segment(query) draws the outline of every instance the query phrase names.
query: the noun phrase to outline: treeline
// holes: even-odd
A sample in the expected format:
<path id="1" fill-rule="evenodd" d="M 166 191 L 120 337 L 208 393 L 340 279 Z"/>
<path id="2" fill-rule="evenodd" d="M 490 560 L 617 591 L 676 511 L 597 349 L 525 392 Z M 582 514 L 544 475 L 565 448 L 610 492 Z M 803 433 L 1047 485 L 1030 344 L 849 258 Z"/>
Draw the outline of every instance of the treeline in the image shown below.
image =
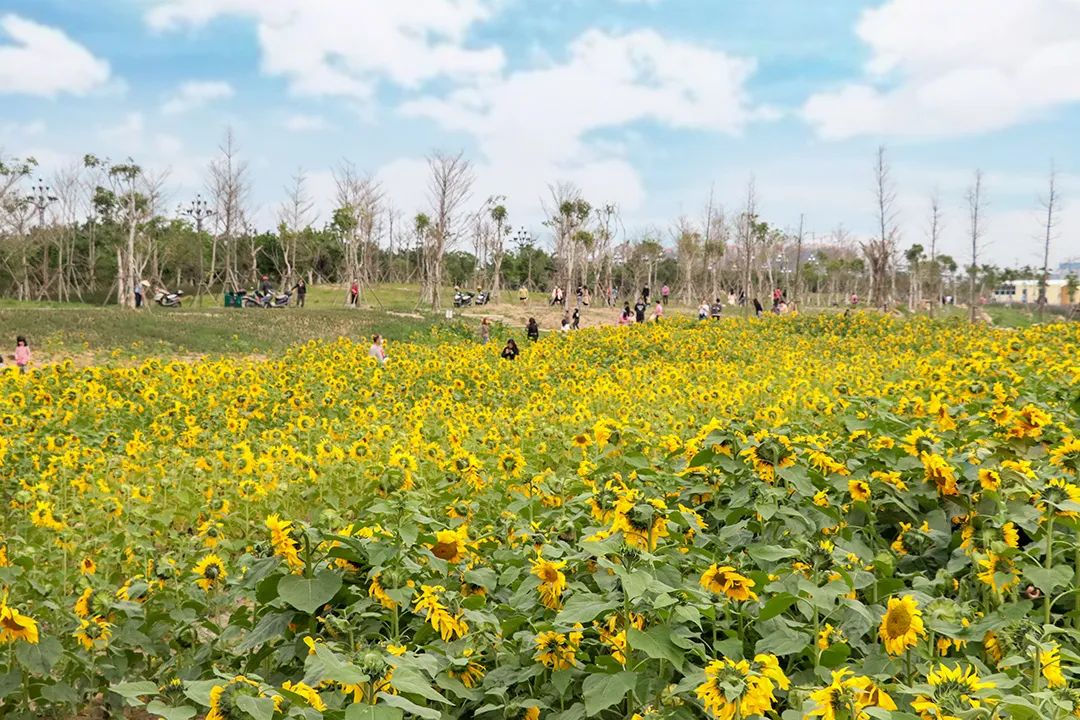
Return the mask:
<path id="1" fill-rule="evenodd" d="M 783 288 L 790 301 L 824 304 L 843 303 L 853 294 L 879 305 L 935 306 L 943 295 L 983 296 L 1003 281 L 1025 276 L 1046 277 L 1046 268 L 1004 271 L 978 262 L 978 226 L 971 259 L 965 267 L 936 248 L 940 214 L 936 200 L 932 203 L 930 245 L 915 244 L 901 252 L 893 205 L 894 190 L 882 149 L 875 167 L 881 230 L 877 237 L 856 239 L 841 226 L 827 235 L 806 236 L 801 228 L 780 228 L 759 217 L 756 189 L 751 180 L 737 211 L 729 211 L 711 196 L 697 217 L 678 217 L 667 227 L 627 234 L 616 205 L 592 202 L 570 183 L 551 185 L 542 228 L 535 234 L 514 223 L 506 196 L 478 194 L 471 163 L 462 155 L 431 154 L 426 207 L 407 213 L 397 208 L 378 183 L 345 161 L 334 172 L 335 190 L 330 217 L 317 218 L 305 175 L 299 172 L 284 191 L 273 229 L 256 229 L 252 223 L 251 175 L 229 130 L 207 170 L 205 194 L 177 207 L 169 205 L 168 174 L 152 174 L 133 160 L 114 162 L 91 155 L 41 182 L 33 159 L 0 158 L 0 295 L 17 299 L 133 303 L 134 287 L 140 282 L 207 295 L 255 286 L 263 274 L 288 287 L 302 276 L 310 283 L 417 283 L 421 288 L 418 304 L 439 307 L 442 288 L 452 284 L 495 291 L 523 286 L 535 291 L 586 286 L 600 299 L 613 287 L 628 298 L 645 286 L 668 286 L 675 300 L 689 304 L 730 294 L 766 299 L 774 288 Z"/>

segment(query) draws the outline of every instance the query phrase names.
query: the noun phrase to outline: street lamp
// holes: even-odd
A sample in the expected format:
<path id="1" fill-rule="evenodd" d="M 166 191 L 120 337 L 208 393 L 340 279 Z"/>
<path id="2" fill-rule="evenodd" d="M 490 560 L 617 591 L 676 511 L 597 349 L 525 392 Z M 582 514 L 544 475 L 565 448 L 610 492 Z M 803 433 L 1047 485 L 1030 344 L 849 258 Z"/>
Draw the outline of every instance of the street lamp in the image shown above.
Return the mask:
<path id="1" fill-rule="evenodd" d="M 522 225 L 515 234 L 514 237 L 515 243 L 520 246 L 525 246 L 531 242 L 531 236 L 528 230 Z"/>
<path id="2" fill-rule="evenodd" d="M 188 208 L 181 210 L 181 213 L 190 217 L 195 220 L 197 232 L 201 234 L 203 230 L 203 221 L 208 218 L 214 215 L 214 210 L 210 208 L 208 203 L 199 193 L 194 200 L 192 200 Z"/>
<path id="3" fill-rule="evenodd" d="M 40 227 L 44 227 L 45 223 L 45 212 L 49 205 L 58 200 L 57 197 L 51 194 L 51 188 L 45 185 L 39 177 L 37 185 L 31 186 L 31 191 L 26 198 L 27 203 L 33 206 L 37 210 Z"/>

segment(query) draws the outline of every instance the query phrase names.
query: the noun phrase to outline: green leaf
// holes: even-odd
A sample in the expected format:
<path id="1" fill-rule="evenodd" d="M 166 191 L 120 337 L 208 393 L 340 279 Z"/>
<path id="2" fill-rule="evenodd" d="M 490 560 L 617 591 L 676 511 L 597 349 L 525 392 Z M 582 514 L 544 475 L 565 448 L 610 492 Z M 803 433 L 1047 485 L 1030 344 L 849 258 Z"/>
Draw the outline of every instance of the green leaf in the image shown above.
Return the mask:
<path id="1" fill-rule="evenodd" d="M 42 697 L 56 704 L 64 704 L 73 705 L 78 701 L 79 696 L 75 689 L 69 684 L 63 682 L 59 682 L 51 685 L 47 685 L 42 688 Z"/>
<path id="2" fill-rule="evenodd" d="M 1073 573 L 1070 568 L 1060 565 L 1051 569 L 1034 566 L 1026 566 L 1021 568 L 1025 577 L 1045 594 L 1052 595 L 1065 586 L 1071 581 Z"/>
<path id="3" fill-rule="evenodd" d="M 119 683 L 110 685 L 109 690 L 114 693 L 126 699 L 133 700 L 138 700 L 140 696 L 149 695 L 156 695 L 158 692 L 158 687 L 156 683 L 149 681 L 139 681 L 141 682 Z"/>
<path id="4" fill-rule="evenodd" d="M 189 681 L 184 683 L 184 692 L 187 697 L 193 701 L 201 705 L 206 706 L 210 706 L 210 695 L 212 688 L 218 685 L 224 685 L 225 680 L 206 680 L 202 681 Z"/>
<path id="5" fill-rule="evenodd" d="M 354 704 L 345 709 L 344 720 L 401 720 L 404 714 L 402 709 L 381 705 Z"/>
<path id="6" fill-rule="evenodd" d="M 319 678 L 312 678 L 312 682 L 327 680 L 349 685 L 355 685 L 369 680 L 368 676 L 361 672 L 359 668 L 342 660 L 322 643 L 315 643 L 315 659 L 308 658 L 308 676 L 312 674 L 311 670 L 314 665 L 322 664 L 321 672 L 315 673 Z M 309 677 L 305 677 L 306 682 Z"/>
<path id="7" fill-rule="evenodd" d="M 41 676 L 48 675 L 52 668 L 61 657 L 63 650 L 59 641 L 53 637 L 45 637 L 35 644 L 23 643 L 17 643 L 15 651 L 16 657 L 22 666 L 33 674 Z"/>
<path id="8" fill-rule="evenodd" d="M 609 675 L 599 674 L 588 675 L 583 684 L 583 697 L 587 716 L 593 716 L 621 701 L 636 684 L 637 672 L 625 671 Z"/>
<path id="9" fill-rule="evenodd" d="M 616 571 L 622 583 L 622 587 L 628 598 L 635 599 L 644 594 L 651 586 L 656 584 L 656 580 L 647 572 L 642 570 L 632 571 L 628 571 L 620 567 Z"/>
<path id="10" fill-rule="evenodd" d="M 236 653 L 244 653 L 258 648 L 268 641 L 281 637 L 295 617 L 295 613 L 291 611 L 279 613 L 271 613 L 262 617 L 259 622 L 235 649 Z"/>
<path id="11" fill-rule="evenodd" d="M 400 692 L 419 695 L 429 700 L 451 704 L 446 698 L 432 687 L 430 681 L 414 668 L 399 664 L 394 670 L 391 680 L 391 685 Z"/>
<path id="12" fill-rule="evenodd" d="M 799 556 L 798 551 L 773 545 L 755 545 L 748 548 L 749 555 L 755 560 L 759 562 L 774 562 Z"/>
<path id="13" fill-rule="evenodd" d="M 146 708 L 147 713 L 161 717 L 167 720 L 188 720 L 196 715 L 196 709 L 187 706 L 175 707 L 168 706 L 158 700 L 153 700 Z"/>
<path id="14" fill-rule="evenodd" d="M 811 642 L 810 633 L 792 631 L 788 629 L 780 629 L 779 631 L 771 633 L 757 642 L 756 653 L 770 653 L 780 656 L 790 655 L 802 651 Z"/>
<path id="15" fill-rule="evenodd" d="M 253 697 L 245 695 L 238 695 L 235 701 L 238 708 L 256 720 L 272 720 L 275 711 L 275 707 L 273 699 L 268 697 Z"/>
<path id="16" fill-rule="evenodd" d="M 799 599 L 795 596 L 785 592 L 781 592 L 770 598 L 764 605 L 758 615 L 758 621 L 766 621 L 782 613 L 792 606 Z"/>
<path id="17" fill-rule="evenodd" d="M 556 619 L 559 624 L 573 625 L 575 623 L 586 623 L 603 613 L 617 607 L 617 603 L 603 596 L 589 593 L 575 593 L 568 600 Z"/>
<path id="18" fill-rule="evenodd" d="M 633 650 L 640 650 L 653 659 L 666 660 L 681 672 L 683 668 L 683 653 L 672 643 L 671 636 L 672 632 L 671 628 L 665 625 L 657 625 L 644 632 L 630 626 L 627 632 L 627 639 L 628 647 Z"/>
<path id="19" fill-rule="evenodd" d="M 398 708 L 407 712 L 429 720 L 441 720 L 442 714 L 437 710 L 419 705 L 405 698 L 398 695 L 392 695 L 385 693 L 379 693 L 378 698 L 390 706 Z"/>
<path id="20" fill-rule="evenodd" d="M 292 575 L 282 578 L 278 585 L 278 594 L 286 602 L 293 607 L 308 614 L 312 614 L 320 607 L 332 599 L 342 585 L 342 579 L 340 575 L 328 570 L 323 570 L 310 579 L 299 576 Z"/>
<path id="21" fill-rule="evenodd" d="M 830 669 L 839 667 L 851 656 L 851 648 L 846 644 L 837 642 L 821 653 L 820 660 L 821 665 Z"/>
<path id="22" fill-rule="evenodd" d="M 22 684 L 22 672 L 16 668 L 6 673 L 0 675 L 0 699 L 7 697 L 20 688 Z"/>

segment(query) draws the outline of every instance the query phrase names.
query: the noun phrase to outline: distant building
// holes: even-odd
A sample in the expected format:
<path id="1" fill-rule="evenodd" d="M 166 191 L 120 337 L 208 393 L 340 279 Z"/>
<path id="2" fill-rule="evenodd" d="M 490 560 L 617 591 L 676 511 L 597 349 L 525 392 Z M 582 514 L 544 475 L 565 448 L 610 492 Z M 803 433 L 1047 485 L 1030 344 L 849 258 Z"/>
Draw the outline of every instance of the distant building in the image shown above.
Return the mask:
<path id="1" fill-rule="evenodd" d="M 1014 280 L 997 287 L 992 294 L 991 301 L 997 303 L 1037 304 L 1039 296 L 1039 281 L 1035 279 Z M 1070 305 L 1065 278 L 1049 278 L 1047 282 L 1046 292 L 1048 305 Z"/>
<path id="2" fill-rule="evenodd" d="M 1064 261 L 1059 264 L 1055 275 L 1062 277 L 1072 274 L 1080 275 L 1080 258 L 1074 258 Z"/>

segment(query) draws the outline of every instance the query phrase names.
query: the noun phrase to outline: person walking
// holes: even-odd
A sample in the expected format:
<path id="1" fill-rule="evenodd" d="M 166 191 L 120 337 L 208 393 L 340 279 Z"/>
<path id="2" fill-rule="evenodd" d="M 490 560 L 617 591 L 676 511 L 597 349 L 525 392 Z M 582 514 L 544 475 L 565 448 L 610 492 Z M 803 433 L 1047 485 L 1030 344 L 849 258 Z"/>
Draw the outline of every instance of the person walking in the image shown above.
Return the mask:
<path id="1" fill-rule="evenodd" d="M 670 289 L 668 285 L 664 284 L 661 289 L 662 303 L 667 304 L 669 299 Z"/>
<path id="2" fill-rule="evenodd" d="M 587 286 L 583 291 L 582 302 L 583 306 L 587 308 L 591 303 L 591 294 Z"/>
<path id="3" fill-rule="evenodd" d="M 520 353 L 519 349 L 515 341 L 511 338 L 510 338 L 501 353 L 501 358 L 507 360 L 514 361 Z"/>
<path id="4" fill-rule="evenodd" d="M 637 323 L 644 323 L 647 309 L 646 301 L 643 299 L 638 300 L 634 307 L 635 319 Z"/>
<path id="5" fill-rule="evenodd" d="M 756 317 L 761 318 L 763 311 L 763 307 L 756 296 L 753 300 L 753 304 Z"/>
<path id="6" fill-rule="evenodd" d="M 295 287 L 297 299 L 297 307 L 301 308 L 305 307 L 307 288 L 306 282 L 303 277 L 300 277 Z"/>
<path id="7" fill-rule="evenodd" d="M 350 287 L 349 296 L 349 304 L 354 307 L 357 305 L 359 294 L 359 283 L 355 278 L 351 283 Z"/>
<path id="8" fill-rule="evenodd" d="M 539 325 L 534 317 L 530 317 L 527 326 L 527 336 L 530 341 L 537 341 L 539 338 Z"/>
<path id="9" fill-rule="evenodd" d="M 663 316 L 663 306 L 661 301 L 657 300 L 653 313 L 653 317 L 654 321 L 658 323 L 662 320 Z"/>
<path id="10" fill-rule="evenodd" d="M 144 298 L 143 291 L 143 285 L 141 281 L 137 281 L 134 287 L 134 294 L 135 308 L 137 309 L 142 307 Z"/>
<path id="11" fill-rule="evenodd" d="M 373 358 L 381 365 L 385 365 L 388 358 L 383 338 L 378 334 L 372 335 L 372 343 L 368 354 Z"/>
<path id="12" fill-rule="evenodd" d="M 487 344 L 490 339 L 490 322 L 488 318 L 484 317 L 481 322 L 479 332 L 481 344 Z"/>
<path id="13" fill-rule="evenodd" d="M 527 288 L 524 284 L 520 286 L 518 294 L 519 300 L 522 306 L 527 305 L 529 293 Z"/>
<path id="14" fill-rule="evenodd" d="M 645 285 L 643 288 L 641 296 L 642 296 L 643 301 L 647 304 L 649 300 L 650 290 L 649 286 Z"/>
<path id="15" fill-rule="evenodd" d="M 703 300 L 698 309 L 698 320 L 703 321 L 708 319 L 710 311 L 710 306 L 707 300 Z"/>
<path id="16" fill-rule="evenodd" d="M 571 329 L 576 330 L 580 329 L 580 310 L 577 308 L 575 308 L 572 315 Z"/>

